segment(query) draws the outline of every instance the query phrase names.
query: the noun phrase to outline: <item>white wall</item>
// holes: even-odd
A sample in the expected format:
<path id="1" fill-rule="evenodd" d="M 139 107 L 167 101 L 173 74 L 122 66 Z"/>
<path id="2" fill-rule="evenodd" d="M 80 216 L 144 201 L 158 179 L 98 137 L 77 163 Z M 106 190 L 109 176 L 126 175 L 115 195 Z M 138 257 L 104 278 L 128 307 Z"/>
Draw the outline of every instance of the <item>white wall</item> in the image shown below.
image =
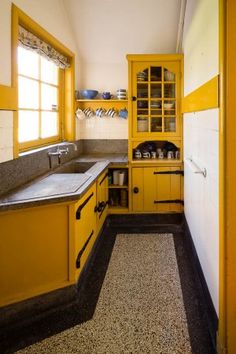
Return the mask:
<path id="1" fill-rule="evenodd" d="M 219 198 L 218 183 L 219 185 L 219 148 L 218 144 L 219 136 L 219 113 L 218 109 L 213 109 L 200 112 L 189 113 L 184 115 L 184 157 L 187 158 L 191 157 L 201 168 L 207 168 L 207 177 L 205 178 L 201 175 L 193 173 L 187 163 L 185 163 L 184 195 L 185 203 L 185 214 L 205 277 L 217 314 L 219 303 Z M 218 4 L 218 0 L 188 0 L 183 44 L 184 58 L 184 81 L 185 95 L 194 90 L 218 74 Z"/>
<path id="2" fill-rule="evenodd" d="M 117 1 L 111 0 L 64 0 L 64 3 L 70 17 L 76 35 L 77 43 L 81 56 L 81 65 L 79 73 L 79 88 L 86 88 L 95 89 L 101 92 L 106 90 L 115 93 L 118 88 L 128 88 L 128 67 L 126 57 L 127 54 L 143 53 L 175 53 L 180 6 L 180 0 L 121 0 Z M 93 130 L 84 130 L 84 122 L 79 128 L 80 136 L 85 139 L 94 138 L 105 138 L 109 139 L 116 138 L 121 138 L 125 139 L 128 135 L 128 125 L 126 120 L 126 127 L 124 130 L 124 122 L 119 120 L 113 121 L 113 130 L 109 130 L 105 120 L 100 121 L 94 126 L 97 131 Z M 98 134 L 99 130 L 103 134 Z"/>
<path id="3" fill-rule="evenodd" d="M 76 54 L 77 50 L 76 44 L 73 35 L 62 0 L 39 0 L 41 1 L 33 0 L 16 0 L 12 2 L 17 6 L 65 45 L 67 47 Z M 0 84 L 5 85 L 11 85 L 11 2 L 10 0 L 1 0 L 0 3 L 0 60 Z M 3 162 L 13 158 L 13 116 L 12 112 L 8 112 L 0 111 L 0 162 Z M 76 60 L 78 60 L 78 56 L 76 56 Z"/>

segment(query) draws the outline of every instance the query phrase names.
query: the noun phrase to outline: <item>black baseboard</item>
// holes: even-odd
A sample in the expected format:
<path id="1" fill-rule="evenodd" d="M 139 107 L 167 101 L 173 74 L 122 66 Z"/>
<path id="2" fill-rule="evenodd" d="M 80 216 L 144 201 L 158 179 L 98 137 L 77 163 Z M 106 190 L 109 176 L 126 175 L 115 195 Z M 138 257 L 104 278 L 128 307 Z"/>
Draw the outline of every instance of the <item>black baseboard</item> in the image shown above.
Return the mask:
<path id="1" fill-rule="evenodd" d="M 218 328 L 218 317 L 214 307 L 210 293 L 207 284 L 197 253 L 192 237 L 192 236 L 186 219 L 184 215 L 184 233 L 186 244 L 189 250 L 190 254 L 190 258 L 193 265 L 193 268 L 197 282 L 199 290 L 201 296 L 204 300 L 203 307 L 204 315 L 207 325 L 212 343 L 216 349 L 216 336 Z"/>

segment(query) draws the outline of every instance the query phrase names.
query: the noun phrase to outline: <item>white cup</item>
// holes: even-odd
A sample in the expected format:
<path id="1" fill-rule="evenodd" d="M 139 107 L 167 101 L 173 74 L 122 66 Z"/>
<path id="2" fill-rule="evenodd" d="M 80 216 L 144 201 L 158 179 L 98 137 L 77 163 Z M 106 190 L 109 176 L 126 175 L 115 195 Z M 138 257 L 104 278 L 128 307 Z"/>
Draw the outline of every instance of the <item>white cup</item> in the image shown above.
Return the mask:
<path id="1" fill-rule="evenodd" d="M 120 171 L 118 170 L 114 170 L 113 173 L 113 183 L 114 185 L 118 185 L 119 183 L 119 175 Z"/>
<path id="2" fill-rule="evenodd" d="M 125 173 L 124 171 L 120 171 L 119 174 L 119 184 L 120 186 L 124 185 Z"/>

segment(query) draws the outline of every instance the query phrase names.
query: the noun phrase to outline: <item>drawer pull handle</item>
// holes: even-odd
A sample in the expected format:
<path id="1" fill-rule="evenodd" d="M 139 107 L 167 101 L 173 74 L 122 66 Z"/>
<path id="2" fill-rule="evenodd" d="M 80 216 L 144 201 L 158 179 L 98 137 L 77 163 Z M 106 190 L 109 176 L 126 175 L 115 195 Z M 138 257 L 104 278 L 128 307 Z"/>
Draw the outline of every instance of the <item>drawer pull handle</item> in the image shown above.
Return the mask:
<path id="1" fill-rule="evenodd" d="M 138 187 L 135 187 L 134 186 L 133 191 L 135 194 L 139 193 L 139 188 Z"/>
<path id="2" fill-rule="evenodd" d="M 81 258 L 90 240 L 94 233 L 94 230 L 92 230 L 92 231 L 85 243 L 81 250 L 79 252 L 77 256 L 76 263 L 76 267 L 77 269 L 80 268 L 81 264 L 80 263 Z"/>
<path id="3" fill-rule="evenodd" d="M 101 181 L 100 181 L 99 185 L 101 185 L 106 178 L 107 176 L 108 178 L 108 174 L 107 172 Z"/>
<path id="4" fill-rule="evenodd" d="M 79 220 L 80 220 L 81 216 L 81 211 L 89 201 L 92 197 L 94 194 L 93 192 L 78 208 L 76 212 L 76 219 Z"/>

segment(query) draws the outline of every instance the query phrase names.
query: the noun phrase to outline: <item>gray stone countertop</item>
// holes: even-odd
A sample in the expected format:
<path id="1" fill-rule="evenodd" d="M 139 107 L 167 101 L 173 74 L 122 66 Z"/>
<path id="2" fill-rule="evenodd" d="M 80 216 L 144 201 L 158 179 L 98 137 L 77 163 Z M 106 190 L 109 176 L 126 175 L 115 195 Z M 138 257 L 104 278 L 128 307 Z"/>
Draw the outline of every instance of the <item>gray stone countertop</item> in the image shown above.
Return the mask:
<path id="1" fill-rule="evenodd" d="M 75 201 L 81 198 L 106 168 L 113 165 L 123 165 L 128 163 L 126 154 L 92 154 L 88 155 L 83 155 L 67 163 L 60 166 L 54 170 L 15 190 L 10 192 L 0 199 L 0 211 L 12 210 L 54 203 Z M 63 172 L 68 166 L 72 164 L 80 166 L 80 163 L 89 162 L 94 162 L 94 165 L 87 171 L 85 173 Z"/>

